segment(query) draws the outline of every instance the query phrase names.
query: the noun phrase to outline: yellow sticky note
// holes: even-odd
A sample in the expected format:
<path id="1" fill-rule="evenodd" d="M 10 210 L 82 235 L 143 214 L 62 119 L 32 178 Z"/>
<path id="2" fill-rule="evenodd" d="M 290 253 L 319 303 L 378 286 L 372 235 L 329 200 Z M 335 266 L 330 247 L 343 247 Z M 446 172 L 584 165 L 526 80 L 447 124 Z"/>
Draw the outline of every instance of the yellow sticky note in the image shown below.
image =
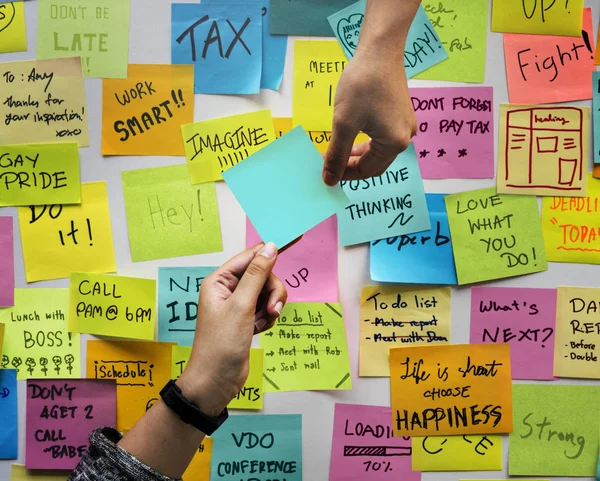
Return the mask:
<path id="1" fill-rule="evenodd" d="M 390 349 L 391 405 L 392 409 L 394 436 L 416 436 L 474 434 L 499 434 L 513 432 L 512 414 L 510 344 L 469 344 L 467 345 L 425 346 Z"/>
<path id="2" fill-rule="evenodd" d="M 24 465 L 12 464 L 11 469 L 10 481 L 63 481 L 69 477 L 71 473 L 70 471 L 44 470 L 27 470 Z"/>
<path id="3" fill-rule="evenodd" d="M 51 205 L 22 207 L 18 209 L 26 277 L 28 282 L 69 277 L 72 272 L 81 272 L 100 273 L 115 272 L 116 268 L 107 192 L 105 182 L 95 182 L 81 185 L 81 197 L 82 201 L 80 205 Z"/>
<path id="4" fill-rule="evenodd" d="M 79 204 L 81 200 L 81 192 L 78 145 L 72 142 L 64 143 L 19 145 L 0 146 L 0 206 L 17 206 L 54 204 Z"/>
<path id="5" fill-rule="evenodd" d="M 302 125 L 306 130 L 331 132 L 332 128 L 333 112 L 336 89 L 340 77 L 347 63 L 347 59 L 339 43 L 334 41 L 295 40 L 294 46 L 293 98 L 292 103 L 294 126 Z"/>
<path id="6" fill-rule="evenodd" d="M 428 472 L 437 471 L 497 471 L 502 470 L 502 435 L 465 435 L 461 436 L 444 436 L 412 437 L 412 466 L 413 470 Z"/>
<path id="7" fill-rule="evenodd" d="M 249 368 L 249 372 L 247 380 L 243 388 L 227 407 L 230 409 L 259 410 L 263 409 L 263 349 L 254 349 L 250 349 Z M 172 370 L 171 375 L 173 379 L 177 379 L 182 373 L 191 355 L 192 347 L 186 346 L 173 346 L 172 355 Z"/>
<path id="8" fill-rule="evenodd" d="M 154 334 L 156 297 L 156 280 L 118 276 L 78 273 L 72 273 L 70 280 L 70 294 L 69 331 L 107 336 L 147 340 L 154 340 Z"/>
<path id="9" fill-rule="evenodd" d="M 81 148 L 89 145 L 86 99 L 81 61 L 80 57 L 0 63 L 0 98 L 4 99 L 0 105 L 0 117 L 3 123 L 0 133 L 0 144 L 20 144 L 69 141 L 78 143 Z"/>
<path id="10" fill-rule="evenodd" d="M 542 228 L 546 253 L 548 261 L 559 262 L 594 264 L 600 264 L 600 180 L 596 179 L 588 174 L 587 196 L 582 198 L 560 197 L 546 197 L 542 199 Z"/>
<path id="11" fill-rule="evenodd" d="M 22 52 L 27 50 L 27 43 L 24 4 L 22 1 L 17 1 L 0 4 L 0 53 Z"/>
<path id="12" fill-rule="evenodd" d="M 393 348 L 420 345 L 448 344 L 450 340 L 451 289 L 447 287 L 437 288 L 414 288 L 392 285 L 363 287 L 361 295 L 360 327 L 359 376 L 385 377 L 390 375 L 389 350 Z"/>
<path id="13" fill-rule="evenodd" d="M 4 323 L 0 323 L 0 358 L 2 357 L 3 345 L 5 328 L 5 324 Z"/>
<path id="14" fill-rule="evenodd" d="M 102 155 L 185 155 L 184 147 L 180 132 L 180 125 L 193 122 L 194 106 L 194 67 L 190 65 L 151 65 L 133 64 L 128 66 L 127 79 L 104 79 L 102 86 Z"/>
<path id="15" fill-rule="evenodd" d="M 146 411 L 158 400 L 160 391 L 171 378 L 171 354 L 174 343 L 145 342 L 141 341 L 87 341 L 86 377 L 96 379 L 116 379 L 117 385 L 117 429 L 121 431 L 130 430 Z"/>
<path id="16" fill-rule="evenodd" d="M 576 287 L 565 287 L 559 286 L 557 290 L 557 310 L 555 334 L 554 375 L 558 377 L 581 378 L 600 379 L 600 366 L 598 362 L 600 355 L 600 323 L 598 323 L 598 314 L 600 299 L 600 288 Z"/>
<path id="17" fill-rule="evenodd" d="M 275 139 L 272 116 L 270 110 L 263 110 L 243 114 L 182 125 L 181 129 L 185 147 L 185 151 L 192 184 L 222 180 L 222 173 L 256 152 Z"/>
<path id="18" fill-rule="evenodd" d="M 192 481 L 210 481 L 210 465 L 212 457 L 213 443 L 213 439 L 209 437 L 205 437 L 185 472 L 184 473 L 182 479 Z"/>
<path id="19" fill-rule="evenodd" d="M 491 31 L 502 32 L 564 36 L 581 36 L 584 0 L 572 0 L 565 2 L 561 2 L 553 0 L 530 1 L 518 0 L 493 0 L 492 13 L 492 22 Z"/>
<path id="20" fill-rule="evenodd" d="M 590 107 L 535 105 L 520 105 L 500 104 L 499 144 L 497 186 L 497 193 L 549 196 L 562 196 L 585 197 L 586 190 L 589 156 L 588 150 L 590 135 Z"/>
<path id="21" fill-rule="evenodd" d="M 13 368 L 17 370 L 17 379 L 44 379 L 81 378 L 80 355 L 80 335 L 68 333 L 68 289 L 17 288 L 15 292 L 15 306 L 0 310 L 0 322 L 5 324 L 5 337 L 3 345 L 2 368 Z"/>

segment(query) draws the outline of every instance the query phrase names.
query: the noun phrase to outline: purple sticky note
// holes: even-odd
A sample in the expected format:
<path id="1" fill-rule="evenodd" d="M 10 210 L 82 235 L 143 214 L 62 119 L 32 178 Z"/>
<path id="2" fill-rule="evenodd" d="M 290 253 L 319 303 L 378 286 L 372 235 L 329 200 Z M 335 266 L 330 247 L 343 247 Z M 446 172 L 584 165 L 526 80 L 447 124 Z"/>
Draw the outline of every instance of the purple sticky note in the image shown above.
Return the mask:
<path id="1" fill-rule="evenodd" d="M 418 124 L 417 135 L 413 138 L 423 179 L 494 178 L 494 164 L 493 91 L 492 87 L 449 87 L 447 88 L 411 88 L 410 93 Z"/>
<path id="2" fill-rule="evenodd" d="M 512 378 L 524 380 L 553 380 L 554 338 L 554 332 L 556 313 L 556 289 L 475 287 L 471 291 L 471 323 L 470 340 L 471 344 L 488 343 L 509 343 L 511 347 L 511 358 Z"/>
<path id="3" fill-rule="evenodd" d="M 13 235 L 13 217 L 0 217 L 0 307 L 10 307 L 14 306 L 14 258 Z"/>
<path id="4" fill-rule="evenodd" d="M 284 283 L 288 292 L 288 302 L 338 302 L 338 233 L 336 216 L 332 216 L 304 234 L 300 240 L 282 253 L 277 261 L 274 272 Z M 249 219 L 247 219 L 246 230 L 246 242 L 247 248 L 253 247 L 262 241 Z"/>
<path id="5" fill-rule="evenodd" d="M 27 380 L 26 428 L 26 450 L 25 465 L 27 469 L 74 469 L 87 449 L 89 435 L 94 429 L 104 426 L 116 426 L 116 384 L 114 380 L 104 381 L 89 379 L 74 379 L 70 380 Z"/>
<path id="6" fill-rule="evenodd" d="M 410 437 L 392 437 L 392 408 L 386 407 L 345 404 L 335 404 L 334 425 L 329 481 L 366 481 L 370 480 L 385 481 L 421 481 L 421 471 L 412 471 L 412 447 Z"/>

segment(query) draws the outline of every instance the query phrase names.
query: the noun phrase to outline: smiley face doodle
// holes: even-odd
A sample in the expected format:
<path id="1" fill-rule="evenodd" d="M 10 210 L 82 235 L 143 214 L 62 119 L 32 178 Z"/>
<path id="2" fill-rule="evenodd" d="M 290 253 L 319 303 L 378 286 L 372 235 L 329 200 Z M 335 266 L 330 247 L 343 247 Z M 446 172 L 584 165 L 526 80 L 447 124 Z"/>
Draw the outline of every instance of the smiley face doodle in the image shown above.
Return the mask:
<path id="1" fill-rule="evenodd" d="M 337 33 L 344 48 L 353 56 L 358 44 L 358 41 L 362 25 L 364 19 L 364 15 L 360 13 L 350 15 L 348 18 L 343 18 L 338 22 L 337 29 Z"/>
<path id="2" fill-rule="evenodd" d="M 14 19 L 16 13 L 15 6 L 11 3 L 4 3 L 0 5 L 0 32 L 1 32 L 8 28 L 11 24 Z"/>

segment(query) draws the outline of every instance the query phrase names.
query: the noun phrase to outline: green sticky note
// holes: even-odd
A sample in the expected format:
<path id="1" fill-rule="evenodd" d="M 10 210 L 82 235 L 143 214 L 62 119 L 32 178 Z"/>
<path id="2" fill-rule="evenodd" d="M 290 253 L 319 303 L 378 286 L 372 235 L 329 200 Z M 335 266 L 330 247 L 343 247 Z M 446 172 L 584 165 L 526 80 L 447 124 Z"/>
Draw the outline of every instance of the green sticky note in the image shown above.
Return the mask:
<path id="1" fill-rule="evenodd" d="M 191 185 L 188 170 L 186 165 L 171 166 L 122 172 L 122 178 L 131 254 L 133 262 L 209 253 L 222 251 L 222 241 L 215 184 L 211 183 Z"/>
<path id="2" fill-rule="evenodd" d="M 51 0 L 39 0 L 38 5 L 37 58 L 44 59 L 70 57 L 81 57 L 84 76 L 106 78 L 127 78 L 130 19 L 130 0 L 96 0 L 92 2 L 84 0 L 62 0 L 58 2 Z"/>
<path id="3" fill-rule="evenodd" d="M 598 459 L 599 438 L 600 386 L 548 385 L 532 385 L 522 384 L 513 386 L 513 407 L 514 429 L 509 438 L 509 458 L 508 467 L 510 476 L 595 476 Z"/>
<path id="4" fill-rule="evenodd" d="M 422 5 L 450 58 L 413 77 L 415 79 L 479 83 L 483 83 L 485 79 L 486 47 L 489 0 L 446 0 L 442 3 L 437 0 L 423 0 Z"/>
<path id="5" fill-rule="evenodd" d="M 333 36 L 330 26 L 327 19 L 331 15 L 356 2 L 356 0 L 329 0 L 325 1 L 321 0 L 271 0 L 271 16 L 270 33 L 276 35 L 323 36 L 321 37 L 329 37 Z"/>
<path id="6" fill-rule="evenodd" d="M 352 384 L 345 327 L 340 304 L 318 303 L 288 303 L 284 308 L 281 315 L 272 329 L 261 335 L 260 343 L 264 351 L 264 392 L 272 392 L 312 390 L 351 390 Z"/>
<path id="7" fill-rule="evenodd" d="M 81 189 L 78 147 L 78 143 L 49 143 L 47 144 L 9 145 L 0 147 L 0 206 L 21 206 L 55 204 L 81 204 Z"/>
<path id="8" fill-rule="evenodd" d="M 547 270 L 547 264 L 537 200 L 535 196 L 497 194 L 495 187 L 449 195 L 445 197 L 451 234 L 458 280 L 459 284 L 473 283 L 539 272 Z"/>

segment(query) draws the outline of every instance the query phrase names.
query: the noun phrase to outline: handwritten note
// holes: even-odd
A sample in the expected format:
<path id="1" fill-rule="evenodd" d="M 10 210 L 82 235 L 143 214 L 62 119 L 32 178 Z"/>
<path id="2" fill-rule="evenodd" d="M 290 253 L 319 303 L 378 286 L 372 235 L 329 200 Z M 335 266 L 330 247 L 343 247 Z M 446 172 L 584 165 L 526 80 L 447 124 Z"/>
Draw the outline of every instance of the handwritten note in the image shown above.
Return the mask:
<path id="1" fill-rule="evenodd" d="M 600 72 L 592 72 L 593 98 L 592 110 L 593 114 L 593 127 L 594 163 L 598 165 L 600 162 Z M 600 59 L 600 46 L 597 49 L 597 54 L 596 58 Z M 600 42 L 600 34 L 599 36 L 599 44 Z"/>
<path id="2" fill-rule="evenodd" d="M 294 59 L 292 105 L 292 117 L 294 126 L 301 125 L 309 131 L 325 131 L 330 132 L 332 128 L 333 108 L 338 81 L 348 61 L 339 43 L 334 41 L 297 40 L 294 43 Z"/>
<path id="3" fill-rule="evenodd" d="M 193 122 L 194 106 L 194 68 L 190 65 L 129 65 L 127 79 L 108 79 L 103 81 L 102 90 L 102 155 L 184 155 L 184 146 L 180 133 L 180 125 Z"/>
<path id="4" fill-rule="evenodd" d="M 183 165 L 170 166 L 122 172 L 123 189 L 128 226 L 131 255 L 134 262 L 222 251 L 222 241 L 215 185 L 210 183 L 195 186 L 191 185 L 187 168 Z"/>
<path id="5" fill-rule="evenodd" d="M 587 196 L 583 198 L 555 197 L 546 197 L 542 199 L 542 226 L 547 257 L 549 261 L 558 262 L 600 264 L 600 180 L 596 179 L 590 174 L 587 178 Z"/>
<path id="6" fill-rule="evenodd" d="M 227 481 L 239 481 L 240 476 L 252 476 L 253 481 L 264 481 L 283 478 L 287 481 L 302 481 L 302 419 L 300 415 L 241 415 L 231 417 L 213 436 L 214 442 L 210 481 L 222 480 Z M 233 466 L 247 466 L 240 474 L 232 474 Z M 263 465 L 265 469 L 259 469 L 251 467 Z"/>
<path id="7" fill-rule="evenodd" d="M 549 0 L 544 0 L 532 2 L 524 2 L 520 0 L 494 0 L 492 11 L 492 31 L 499 32 L 507 32 L 523 34 L 534 34 L 560 36 L 579 36 L 581 32 L 584 0 L 572 0 L 566 3 Z"/>
<path id="8" fill-rule="evenodd" d="M 15 284 L 14 275 L 14 250 L 13 227 L 13 218 L 10 216 L 0 216 L 0 307 L 8 307 L 14 305 L 14 288 Z"/>
<path id="9" fill-rule="evenodd" d="M 512 432 L 512 416 L 510 346 L 505 344 L 485 345 L 456 345 L 400 348 L 390 350 L 391 392 L 394 434 L 398 436 L 419 436 L 459 434 L 498 434 Z"/>
<path id="10" fill-rule="evenodd" d="M 87 343 L 86 378 L 102 380 L 107 379 L 115 379 L 117 396 L 117 415 L 116 428 L 120 431 L 129 430 L 152 405 L 158 400 L 160 391 L 171 378 L 171 367 L 172 343 L 145 342 L 139 341 L 99 341 L 91 340 Z"/>
<path id="11" fill-rule="evenodd" d="M 537 202 L 535 197 L 497 194 L 494 187 L 445 196 L 459 285 L 538 272 L 548 270 L 544 249 Z"/>
<path id="12" fill-rule="evenodd" d="M 273 272 L 283 281 L 288 292 L 288 302 L 338 302 L 338 249 L 337 218 L 332 216 L 304 234 L 300 241 L 290 247 L 278 259 Z M 250 248 L 263 241 L 248 218 L 246 224 L 246 247 Z"/>
<path id="13" fill-rule="evenodd" d="M 502 471 L 502 435 L 464 435 L 462 436 L 442 436 L 412 437 L 413 452 L 412 457 L 412 469 L 431 472 L 442 471 Z"/>
<path id="14" fill-rule="evenodd" d="M 250 349 L 249 364 L 249 374 L 244 386 L 232 401 L 228 405 L 228 409 L 261 410 L 263 407 L 263 368 L 264 364 L 263 359 L 263 349 L 254 349 Z M 179 378 L 187 364 L 191 355 L 192 347 L 184 346 L 173 346 L 172 355 L 172 378 L 175 379 Z"/>
<path id="15" fill-rule="evenodd" d="M 198 450 L 184 473 L 183 478 L 192 480 L 205 481 L 210 480 L 210 466 L 212 457 L 213 445 L 213 440 L 209 437 L 205 437 L 198 449 Z"/>
<path id="16" fill-rule="evenodd" d="M 423 80 L 441 80 L 461 82 L 483 83 L 485 79 L 486 48 L 488 17 L 488 2 L 482 1 L 466 3 L 462 0 L 445 0 L 441 2 L 437 0 L 423 0 L 422 5 L 449 56 L 448 60 L 435 65 L 414 77 Z"/>
<path id="17" fill-rule="evenodd" d="M 81 194 L 79 160 L 78 147 L 77 143 L 51 143 L 41 144 L 0 146 L 0 206 L 11 206 L 42 205 L 53 202 L 59 204 L 77 204 L 81 202 Z"/>
<path id="18" fill-rule="evenodd" d="M 16 370 L 4 368 L 0 370 L 0 424 L 3 428 L 0 431 L 0 459 L 17 459 L 18 455 L 18 402 L 17 389 Z"/>
<path id="19" fill-rule="evenodd" d="M 504 34 L 504 49 L 510 102 L 517 104 L 531 104 L 563 102 L 592 99 L 592 91 L 590 78 L 594 70 L 593 31 L 590 8 L 584 10 L 583 30 L 578 38 L 537 35 Z"/>
<path id="20" fill-rule="evenodd" d="M 175 342 L 182 346 L 192 346 L 196 327 L 199 294 L 202 281 L 218 267 L 159 267 L 158 272 L 158 340 L 164 342 Z"/>
<path id="21" fill-rule="evenodd" d="M 331 28 L 327 21 L 328 16 L 352 4 L 356 0 L 329 0 L 326 2 L 319 0 L 271 0 L 272 7 L 271 26 L 270 30 L 272 34 L 279 35 L 291 35 L 310 36 L 331 37 Z"/>
<path id="22" fill-rule="evenodd" d="M 72 272 L 104 273 L 116 271 L 114 250 L 107 193 L 105 182 L 81 184 L 81 205 L 67 205 L 55 204 L 39 206 L 20 207 L 18 211 L 27 283 L 51 279 L 68 278 Z"/>
<path id="23" fill-rule="evenodd" d="M 412 143 L 405 152 L 401 153 L 382 175 L 362 180 L 341 181 L 340 185 L 351 202 L 337 213 L 341 243 L 346 246 L 367 242 L 374 240 L 429 230 L 431 226 L 428 214 L 423 182 L 420 173 L 414 146 Z"/>
<path id="24" fill-rule="evenodd" d="M 27 50 L 27 43 L 24 4 L 22 1 L 16 1 L 0 4 L 0 53 L 23 52 Z"/>
<path id="25" fill-rule="evenodd" d="M 181 129 L 185 146 L 185 151 L 192 184 L 213 181 L 222 180 L 222 173 L 261 149 L 270 142 L 275 140 L 273 121 L 270 110 L 262 110 L 238 115 L 182 125 Z"/>
<path id="26" fill-rule="evenodd" d="M 0 132 L 0 144 L 21 144 L 66 141 L 77 141 L 80 147 L 89 146 L 88 128 L 84 84 L 80 57 L 67 59 L 33 60 L 0 64 L 0 98 L 4 99 L 0 106 L 0 116 L 4 124 Z"/>
<path id="27" fill-rule="evenodd" d="M 471 291 L 471 317 L 470 342 L 474 344 L 497 343 L 509 343 L 511 347 L 512 379 L 553 380 L 554 338 L 554 329 L 556 318 L 556 289 L 473 287 Z"/>
<path id="28" fill-rule="evenodd" d="M 173 64 L 194 64 L 195 76 L 194 89 L 195 93 L 213 94 L 258 94 L 261 82 L 262 60 L 262 8 L 260 3 L 238 4 L 234 7 L 226 4 L 176 4 L 172 5 L 171 46 L 171 58 Z"/>
<path id="29" fill-rule="evenodd" d="M 156 281 L 152 279 L 144 279 L 128 277 L 93 274 L 73 273 L 70 279 L 70 296 L 69 331 L 107 336 L 148 340 L 154 340 L 154 328 L 156 297 Z"/>
<path id="30" fill-rule="evenodd" d="M 15 288 L 15 307 L 0 310 L 0 322 L 5 323 L 5 335 L 1 367 L 5 369 L 14 368 L 17 372 L 17 379 L 42 379 L 81 378 L 80 357 L 80 335 L 67 332 L 68 324 L 67 318 L 69 302 L 68 289 Z"/>
<path id="31" fill-rule="evenodd" d="M 443 194 L 426 194 L 431 229 L 417 234 L 408 234 L 372 241 L 370 247 L 370 276 L 373 281 L 414 284 L 446 284 L 453 285 L 457 284 L 456 272 L 447 214 Z"/>
<path id="32" fill-rule="evenodd" d="M 374 376 L 390 376 L 389 352 L 391 348 L 418 345 L 448 344 L 450 340 L 451 296 L 451 288 L 409 288 L 391 285 L 363 287 L 361 294 L 360 315 L 360 332 L 359 375 L 367 377 Z"/>
<path id="33" fill-rule="evenodd" d="M 316 390 L 348 390 L 352 388 L 349 358 L 344 321 L 340 304 L 318 303 L 287 303 L 274 327 L 268 332 L 261 334 L 261 346 L 265 351 L 264 371 L 265 385 L 265 392 Z"/>
<path id="34" fill-rule="evenodd" d="M 323 160 L 302 127 L 297 127 L 265 147 L 243 162 L 224 172 L 223 177 L 263 240 L 275 243 L 280 249 L 346 206 L 349 201 L 340 186 L 330 187 L 325 185 L 322 180 L 322 172 Z"/>
<path id="35" fill-rule="evenodd" d="M 84 75 L 90 77 L 123 78 L 127 77 L 127 70 L 129 46 L 130 4 L 129 0 L 95 0 L 93 6 L 82 0 L 41 0 L 39 4 L 37 42 L 37 57 L 42 59 L 81 56 Z"/>
<path id="36" fill-rule="evenodd" d="M 329 477 L 329 481 L 362 481 L 368 479 L 377 479 L 385 481 L 391 481 L 400 478 L 407 481 L 421 481 L 421 473 L 412 469 L 411 462 L 412 450 L 410 437 L 393 437 L 391 409 L 387 407 L 347 404 L 335 404 L 333 436 Z"/>
<path id="37" fill-rule="evenodd" d="M 419 167 L 424 179 L 463 178 L 494 178 L 494 132 L 493 89 L 489 87 L 448 87 L 446 88 L 410 88 L 412 104 L 416 114 L 418 125 L 417 134 L 413 140 L 419 161 Z"/>
<path id="38" fill-rule="evenodd" d="M 27 381 L 26 422 L 25 442 L 26 448 L 26 469 L 75 469 L 88 447 L 88 438 L 92 430 L 106 426 L 114 426 L 116 419 L 116 385 L 114 381 L 98 381 L 87 379 L 76 379 L 68 381 L 32 380 Z"/>
<path id="39" fill-rule="evenodd" d="M 514 432 L 510 433 L 508 469 L 509 475 L 578 476 L 595 476 L 596 472 L 599 441 L 597 412 L 600 408 L 599 388 L 591 386 L 535 385 L 522 384 L 513 386 Z"/>
<path id="40" fill-rule="evenodd" d="M 64 481 L 71 474 L 70 471 L 58 471 L 52 470 L 42 471 L 38 470 L 32 471 L 26 469 L 24 465 L 12 464 L 11 471 L 10 481 Z"/>

